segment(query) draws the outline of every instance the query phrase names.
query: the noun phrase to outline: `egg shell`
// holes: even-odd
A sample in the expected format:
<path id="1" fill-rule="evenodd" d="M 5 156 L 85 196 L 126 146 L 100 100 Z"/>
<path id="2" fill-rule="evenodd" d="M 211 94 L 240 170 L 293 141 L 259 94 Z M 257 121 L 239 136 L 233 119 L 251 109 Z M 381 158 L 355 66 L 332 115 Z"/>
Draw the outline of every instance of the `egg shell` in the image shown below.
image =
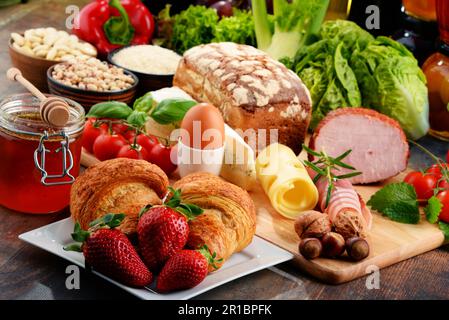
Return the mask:
<path id="1" fill-rule="evenodd" d="M 224 126 L 224 121 L 221 112 L 213 105 L 206 103 L 201 103 L 191 108 L 185 115 L 181 125 L 181 141 L 187 146 L 192 148 L 205 150 L 221 148 L 224 144 L 225 139 Z"/>

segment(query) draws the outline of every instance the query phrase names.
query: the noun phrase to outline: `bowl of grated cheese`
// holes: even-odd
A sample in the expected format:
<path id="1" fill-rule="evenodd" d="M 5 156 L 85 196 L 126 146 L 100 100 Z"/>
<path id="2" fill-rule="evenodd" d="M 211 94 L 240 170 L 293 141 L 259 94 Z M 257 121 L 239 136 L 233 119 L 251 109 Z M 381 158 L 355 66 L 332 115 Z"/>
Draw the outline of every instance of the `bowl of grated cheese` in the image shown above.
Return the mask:
<path id="1" fill-rule="evenodd" d="M 172 50 L 153 45 L 136 45 L 132 46 L 126 46 L 118 49 L 112 52 L 108 55 L 108 61 L 112 64 L 134 73 L 139 79 L 139 93 L 143 94 L 150 91 L 172 86 L 172 81 L 178 65 L 182 57 Z"/>

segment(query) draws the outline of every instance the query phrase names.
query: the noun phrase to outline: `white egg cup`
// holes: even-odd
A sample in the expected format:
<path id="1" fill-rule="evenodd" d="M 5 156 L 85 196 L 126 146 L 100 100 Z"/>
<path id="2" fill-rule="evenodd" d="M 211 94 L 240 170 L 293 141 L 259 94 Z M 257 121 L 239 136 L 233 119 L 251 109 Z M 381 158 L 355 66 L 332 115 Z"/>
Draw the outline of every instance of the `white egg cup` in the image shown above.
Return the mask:
<path id="1" fill-rule="evenodd" d="M 179 173 L 181 177 L 183 177 L 189 174 L 196 172 L 207 172 L 218 176 L 220 174 L 223 162 L 225 148 L 224 144 L 221 148 L 204 150 L 200 149 L 192 148 L 183 144 L 180 138 L 178 142 L 177 153 L 177 158 Z"/>

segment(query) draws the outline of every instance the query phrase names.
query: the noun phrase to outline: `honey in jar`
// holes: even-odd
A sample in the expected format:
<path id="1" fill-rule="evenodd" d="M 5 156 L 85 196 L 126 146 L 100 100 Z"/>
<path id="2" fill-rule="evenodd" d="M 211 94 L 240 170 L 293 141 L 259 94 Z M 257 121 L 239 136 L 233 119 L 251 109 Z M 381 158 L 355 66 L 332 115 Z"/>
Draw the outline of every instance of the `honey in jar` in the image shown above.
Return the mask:
<path id="1" fill-rule="evenodd" d="M 449 0 L 437 0 L 437 16 L 440 33 L 440 40 L 439 51 L 435 53 L 427 59 L 423 66 L 423 70 L 426 76 L 429 94 L 430 112 L 430 134 L 438 138 L 449 141 L 449 53 Z"/>
<path id="2" fill-rule="evenodd" d="M 80 105 L 73 101 L 65 99 L 70 107 L 70 115 L 68 123 L 62 128 L 53 128 L 41 120 L 39 112 L 39 100 L 29 94 L 21 94 L 4 99 L 0 104 L 0 205 L 19 212 L 41 214 L 60 211 L 69 205 L 71 184 L 79 173 L 81 149 L 81 137 L 84 125 L 84 110 Z"/>

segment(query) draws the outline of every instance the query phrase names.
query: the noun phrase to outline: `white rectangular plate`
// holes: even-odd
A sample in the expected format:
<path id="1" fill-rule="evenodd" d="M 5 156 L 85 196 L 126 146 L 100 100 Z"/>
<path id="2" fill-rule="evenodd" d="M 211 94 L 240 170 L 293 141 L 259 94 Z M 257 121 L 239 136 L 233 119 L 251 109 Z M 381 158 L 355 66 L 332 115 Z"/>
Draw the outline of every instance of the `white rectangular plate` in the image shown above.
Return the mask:
<path id="1" fill-rule="evenodd" d="M 234 254 L 219 270 L 208 275 L 204 281 L 194 288 L 167 294 L 158 294 L 148 289 L 137 289 L 125 286 L 109 278 L 94 271 L 94 273 L 107 280 L 128 292 L 142 299 L 151 300 L 189 299 L 223 284 L 238 278 L 294 258 L 292 254 L 256 236 L 255 236 L 252 243 L 246 248 L 242 252 Z M 74 226 L 71 219 L 68 218 L 19 235 L 20 239 L 65 259 L 79 266 L 84 268 L 84 258 L 82 253 L 64 251 L 63 247 L 73 242 L 70 236 Z"/>

